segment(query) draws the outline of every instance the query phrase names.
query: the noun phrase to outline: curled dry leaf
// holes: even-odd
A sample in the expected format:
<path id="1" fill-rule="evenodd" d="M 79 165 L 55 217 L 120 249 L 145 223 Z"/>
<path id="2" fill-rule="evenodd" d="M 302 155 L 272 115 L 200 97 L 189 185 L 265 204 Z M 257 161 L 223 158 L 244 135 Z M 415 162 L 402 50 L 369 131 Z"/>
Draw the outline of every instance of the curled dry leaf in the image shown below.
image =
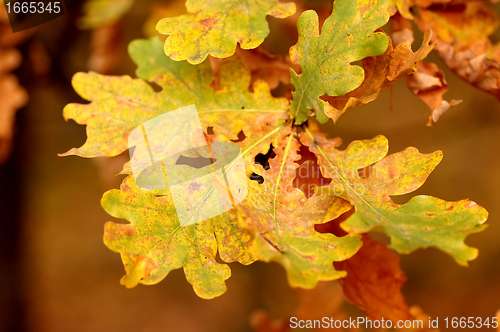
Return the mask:
<path id="1" fill-rule="evenodd" d="M 433 38 L 436 43 L 435 51 L 449 68 L 460 77 L 480 89 L 500 98 L 500 63 L 494 47 L 488 37 L 496 30 L 499 23 L 498 17 L 494 10 L 486 4 L 481 2 L 466 2 L 468 3 L 455 5 L 452 10 L 445 10 L 439 6 L 435 6 L 425 9 L 420 9 L 420 17 L 415 16 L 415 21 L 422 30 L 430 28 L 436 33 Z"/>
<path id="2" fill-rule="evenodd" d="M 450 102 L 443 100 L 443 96 L 449 89 L 444 77 L 444 73 L 433 63 L 426 63 L 420 60 L 415 64 L 415 71 L 407 76 L 405 80 L 412 92 L 425 102 L 432 111 L 427 124 L 429 126 L 434 124 L 444 112 L 446 112 L 452 106 L 459 104 L 462 101 L 452 100 Z M 391 36 L 395 44 L 407 43 L 411 45 L 414 39 L 412 26 L 410 21 L 397 14 L 391 19 L 392 27 Z"/>
<path id="3" fill-rule="evenodd" d="M 447 111 L 450 107 L 461 103 L 461 100 L 452 100 L 449 102 L 443 99 L 443 94 L 447 92 L 449 89 L 444 77 L 444 73 L 433 63 L 428 63 L 421 61 L 417 63 L 417 71 L 407 78 L 407 83 L 410 89 L 421 99 L 428 105 L 431 110 L 431 115 L 427 124 L 429 126 L 435 124 L 442 114 Z"/>
<path id="4" fill-rule="evenodd" d="M 416 63 L 426 57 L 434 46 L 430 42 L 433 33 L 429 30 L 425 33 L 422 45 L 415 53 L 411 49 L 411 45 L 405 42 L 398 45 L 394 48 L 391 43 L 383 55 L 363 59 L 363 66 L 365 70 L 365 78 L 362 84 L 356 89 L 344 95 L 336 97 L 322 96 L 322 99 L 328 102 L 328 107 L 325 107 L 326 113 L 335 123 L 341 115 L 351 108 L 368 103 L 376 99 L 380 93 L 391 86 L 400 79 L 406 75 L 416 71 Z"/>
<path id="5" fill-rule="evenodd" d="M 245 51 L 238 47 L 236 53 L 242 60 L 242 62 L 248 66 L 252 74 L 252 78 L 251 87 L 258 80 L 266 81 L 271 89 L 276 88 L 280 82 L 284 84 L 290 84 L 290 67 L 300 70 L 297 65 L 292 64 L 288 56 L 284 59 L 280 56 L 270 54 L 264 50 L 259 48 L 252 50 Z"/>
<path id="6" fill-rule="evenodd" d="M 404 42 L 408 43 L 408 44 L 412 45 L 414 41 L 414 36 L 413 29 L 412 25 L 410 21 L 399 14 L 395 14 L 395 15 L 391 17 L 390 24 L 391 30 L 390 34 L 394 47 L 396 47 L 400 44 Z"/>

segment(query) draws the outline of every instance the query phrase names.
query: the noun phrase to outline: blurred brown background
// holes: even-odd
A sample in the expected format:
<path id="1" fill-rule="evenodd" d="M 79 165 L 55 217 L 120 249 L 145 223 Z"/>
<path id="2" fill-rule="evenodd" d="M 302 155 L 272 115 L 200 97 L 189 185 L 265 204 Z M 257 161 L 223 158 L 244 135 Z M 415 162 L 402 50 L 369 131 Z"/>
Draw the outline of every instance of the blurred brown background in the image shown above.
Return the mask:
<path id="1" fill-rule="evenodd" d="M 86 138 L 85 127 L 63 120 L 62 109 L 68 102 L 82 102 L 70 85 L 71 76 L 78 71 L 88 71 L 88 57 L 92 50 L 90 32 L 77 30 L 74 23 L 79 15 L 80 6 L 68 14 L 37 29 L 21 48 L 25 62 L 16 72 L 30 96 L 30 103 L 17 114 L 15 148 L 9 161 L 0 167 L 0 228 L 0 331 L 92 332 L 97 331 L 251 331 L 249 316 L 255 309 L 265 309 L 277 318 L 293 314 L 296 298 L 286 282 L 284 270 L 276 264 L 256 263 L 247 267 L 231 263 L 232 277 L 227 281 L 228 292 L 219 298 L 207 301 L 197 297 L 180 270 L 174 271 L 158 285 L 137 287 L 128 291 L 118 283 L 124 272 L 119 255 L 108 250 L 102 242 L 103 224 L 111 218 L 100 208 L 100 198 L 105 191 L 119 186 L 122 177 L 114 177 L 122 159 L 115 162 L 86 160 L 78 157 L 59 158 L 57 154 L 82 145 Z M 484 232 L 470 236 L 465 243 L 480 249 L 479 257 L 466 268 L 458 266 L 450 257 L 434 249 L 423 250 L 401 257 L 402 268 L 407 273 L 408 281 L 403 290 L 409 305 L 418 305 L 432 317 L 492 317 L 500 307 L 500 206 L 500 101 L 466 84 L 445 69 L 439 59 L 431 57 L 445 72 L 450 88 L 447 99 L 464 99 L 463 103 L 451 109 L 432 127 L 425 126 L 430 112 L 400 81 L 393 90 L 393 110 L 389 108 L 391 96 L 388 90 L 374 103 L 347 112 L 334 126 L 331 122 L 323 127 L 332 135 L 342 137 L 346 146 L 351 140 L 371 138 L 381 133 L 389 139 L 391 154 L 412 145 L 424 153 L 442 149 L 445 158 L 422 188 L 410 196 L 394 198 L 400 204 L 415 194 L 428 194 L 452 201 L 469 197 L 489 211 L 488 227 Z M 126 53 L 126 45 L 131 39 L 143 37 L 143 25 L 150 13 L 152 0 L 138 0 L 122 22 L 122 42 L 116 41 L 111 50 L 117 53 L 115 74 L 133 74 L 135 69 Z M 275 29 L 264 45 L 271 50 L 285 52 L 294 41 L 281 30 L 274 19 L 269 19 Z M 362 315 L 358 309 L 346 304 L 345 309 L 352 315 Z M 47 71 L 35 70 L 42 60 Z"/>

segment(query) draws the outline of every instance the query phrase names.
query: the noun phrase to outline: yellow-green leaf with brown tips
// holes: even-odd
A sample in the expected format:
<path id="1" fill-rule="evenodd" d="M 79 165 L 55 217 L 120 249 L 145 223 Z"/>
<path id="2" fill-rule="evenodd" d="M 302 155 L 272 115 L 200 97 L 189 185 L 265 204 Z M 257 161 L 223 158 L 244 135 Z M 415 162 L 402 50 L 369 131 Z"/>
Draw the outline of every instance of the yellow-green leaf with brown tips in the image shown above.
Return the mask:
<path id="1" fill-rule="evenodd" d="M 186 6 L 189 13 L 178 17 L 166 18 L 158 22 L 157 29 L 162 34 L 169 35 L 165 43 L 165 53 L 174 60 L 186 60 L 193 64 L 198 64 L 204 61 L 210 55 L 219 58 L 225 58 L 234 54 L 238 42 L 242 49 L 254 49 L 262 43 L 269 33 L 269 28 L 265 17 L 269 15 L 278 18 L 285 18 L 295 13 L 295 3 L 284 3 L 274 0 L 187 0 Z"/>
<path id="2" fill-rule="evenodd" d="M 253 165 L 253 170 L 263 178 L 263 184 L 258 184 L 254 181 L 249 181 L 249 195 L 237 208 L 244 213 L 239 217 L 241 225 L 254 233 L 255 241 L 251 247 L 251 251 L 256 259 L 268 262 L 273 261 L 282 265 L 286 270 L 289 283 L 292 287 L 314 288 L 318 281 L 338 279 L 345 276 L 345 272 L 335 270 L 332 263 L 336 261 L 342 261 L 354 255 L 361 246 L 360 237 L 352 234 L 342 237 L 327 233 L 323 234 L 315 231 L 314 225 L 326 223 L 338 217 L 353 207 L 348 202 L 333 195 L 314 195 L 309 198 L 299 189 L 293 186 L 293 182 L 297 174 L 300 143 L 297 135 L 291 126 L 279 133 L 278 138 L 274 143 L 276 156 L 269 161 L 269 169 L 265 169 L 260 165 Z"/>
<path id="3" fill-rule="evenodd" d="M 136 186 L 132 177 L 128 177 L 121 186 L 121 190 L 111 190 L 104 194 L 101 204 L 111 216 L 128 220 L 130 224 L 108 222 L 105 226 L 104 243 L 112 250 L 120 253 L 127 273 L 120 282 L 128 288 L 133 287 L 140 283 L 149 285 L 158 283 L 174 269 L 183 268 L 187 280 L 193 287 L 198 296 L 208 299 L 219 296 L 226 291 L 225 281 L 232 275 L 229 267 L 216 261 L 217 252 L 225 263 L 237 261 L 246 265 L 255 261 L 248 248 L 253 239 L 251 233 L 238 226 L 234 209 L 226 213 L 193 225 L 180 227 L 173 202 L 169 195 L 157 197 L 150 192 Z"/>
<path id="4" fill-rule="evenodd" d="M 335 0 L 333 8 L 333 12 L 326 20 L 320 30 L 317 13 L 311 10 L 305 11 L 300 17 L 297 24 L 299 35 L 299 41 L 290 50 L 291 61 L 301 65 L 301 74 L 291 70 L 291 81 L 295 88 L 290 109 L 290 113 L 296 124 L 300 124 L 307 120 L 313 109 L 319 122 L 323 123 L 328 120 L 325 110 L 330 105 L 320 98 L 322 95 L 335 96 L 343 95 L 360 86 L 364 78 L 363 68 L 350 63 L 369 57 L 383 54 L 389 45 L 389 38 L 382 32 L 374 32 L 386 24 L 389 18 L 387 0 Z"/>
<path id="5" fill-rule="evenodd" d="M 388 144 L 386 137 L 378 136 L 373 139 L 353 142 L 343 151 L 336 149 L 337 145 L 333 143 L 318 131 L 317 125 L 312 124 L 301 136 L 302 143 L 308 146 L 311 151 L 317 155 L 322 175 L 332 179 L 327 191 L 345 199 L 355 206 L 356 212 L 340 225 L 346 231 L 356 234 L 364 233 L 374 230 L 382 230 L 391 238 L 390 247 L 401 253 L 409 253 L 419 248 L 435 247 L 449 254 L 461 265 L 467 265 L 468 261 L 477 258 L 477 249 L 466 246 L 464 240 L 470 234 L 480 232 L 486 227 L 484 223 L 488 216 L 487 211 L 474 202 L 467 199 L 456 202 L 448 202 L 434 197 L 422 195 L 413 197 L 410 201 L 402 205 L 394 203 L 390 196 L 401 195 L 413 192 L 421 186 L 443 157 L 440 151 L 429 154 L 421 154 L 416 148 L 410 147 L 401 152 L 387 156 Z"/>
<path id="6" fill-rule="evenodd" d="M 271 94 L 267 83 L 260 81 L 255 83 L 253 92 L 247 91 L 251 81 L 250 72 L 237 58 L 231 58 L 223 63 L 220 73 L 220 90 L 214 91 L 211 86 L 214 77 L 208 62 L 195 66 L 182 62 L 173 61 L 164 55 L 162 49 L 162 42 L 158 37 L 146 40 L 136 40 L 130 44 L 129 51 L 133 59 L 138 65 L 137 74 L 140 78 L 135 79 L 128 76 L 107 76 L 94 73 L 76 73 L 72 82 L 76 92 L 90 104 L 68 104 L 63 111 L 66 120 L 72 119 L 81 124 L 87 125 L 87 140 L 82 147 L 72 149 L 61 155 L 76 155 L 84 157 L 115 156 L 128 149 L 128 136 L 132 130 L 147 121 L 167 112 L 192 104 L 196 105 L 203 128 L 212 127 L 216 133 L 224 135 L 236 141 L 241 130 L 248 137 L 263 127 L 272 130 L 280 126 L 285 118 L 289 102 L 283 98 L 274 98 Z M 148 82 L 154 83 L 161 88 L 160 92 L 155 91 Z M 250 151 L 249 157 L 262 151 Z"/>

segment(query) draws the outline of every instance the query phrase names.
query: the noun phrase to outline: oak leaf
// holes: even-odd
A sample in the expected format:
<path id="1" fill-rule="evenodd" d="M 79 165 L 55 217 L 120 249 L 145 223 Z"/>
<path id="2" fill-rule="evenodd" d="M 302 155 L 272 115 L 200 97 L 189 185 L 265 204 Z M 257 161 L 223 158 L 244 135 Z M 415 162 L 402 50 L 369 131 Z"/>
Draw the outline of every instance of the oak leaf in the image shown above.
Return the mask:
<path id="1" fill-rule="evenodd" d="M 435 32 L 434 39 L 436 43 L 435 50 L 438 55 L 453 72 L 466 81 L 480 89 L 500 98 L 500 59 L 496 54 L 497 46 L 493 46 L 489 36 L 495 31 L 499 24 L 498 14 L 486 4 L 479 2 L 467 2 L 463 4 L 456 4 L 452 10 L 446 10 L 442 7 L 435 6 L 419 10 L 420 15 L 415 17 L 415 21 L 422 30 L 430 28 Z"/>
<path id="2" fill-rule="evenodd" d="M 450 89 L 445 80 L 445 74 L 433 63 L 424 63 L 421 59 L 415 64 L 414 71 L 407 76 L 405 81 L 414 94 L 424 101 L 431 110 L 431 114 L 427 125 L 430 126 L 436 123 L 443 113 L 447 111 L 450 107 L 461 103 L 461 100 L 452 100 L 449 102 L 443 99 L 443 95 Z M 392 26 L 391 37 L 395 44 L 398 45 L 405 42 L 410 45 L 414 42 L 413 28 L 410 21 L 404 18 L 400 15 L 394 15 L 391 20 Z M 426 30 L 426 33 L 431 30 Z"/>
<path id="3" fill-rule="evenodd" d="M 238 226 L 234 210 L 193 225 L 180 227 L 173 202 L 169 196 L 157 196 L 136 186 L 132 177 L 128 177 L 121 186 L 121 190 L 111 190 L 104 194 L 101 205 L 112 216 L 128 220 L 131 224 L 123 224 L 108 222 L 105 226 L 104 242 L 112 250 L 120 253 L 127 273 L 120 282 L 128 288 L 133 287 L 140 283 L 148 285 L 157 283 L 167 276 L 169 272 L 182 267 L 187 279 L 192 285 L 198 296 L 209 299 L 223 294 L 226 289 L 225 282 L 231 275 L 229 266 L 216 262 L 217 251 L 222 260 L 227 263 L 237 261 L 243 264 L 251 264 L 254 260 L 248 249 L 252 239 L 251 234 Z"/>
<path id="4" fill-rule="evenodd" d="M 137 74 L 141 79 L 134 79 L 128 76 L 105 76 L 94 73 L 77 73 L 73 79 L 73 86 L 82 98 L 92 102 L 88 104 L 69 104 L 63 111 L 65 119 L 73 119 L 78 123 L 87 125 L 87 140 L 82 147 L 72 149 L 61 155 L 77 155 L 85 157 L 108 156 L 115 156 L 128 149 L 127 139 L 130 132 L 139 125 L 157 116 L 187 105 L 196 104 L 203 128 L 213 127 L 216 132 L 234 140 L 238 139 L 238 134 L 243 130 L 246 136 L 251 136 L 253 131 L 262 131 L 263 127 L 275 129 L 280 126 L 286 113 L 288 103 L 286 99 L 272 97 L 266 82 L 257 82 L 254 86 L 254 92 L 248 92 L 250 73 L 237 59 L 225 63 L 221 70 L 221 90 L 214 92 L 210 86 L 213 77 L 209 63 L 193 66 L 183 62 L 176 62 L 163 55 L 161 39 L 155 38 L 132 42 L 129 49 L 132 57 L 138 65 Z M 156 84 L 163 90 L 157 93 L 146 81 Z M 249 157 L 260 152 L 251 152 Z M 250 126 L 250 121 L 256 125 Z"/>
<path id="5" fill-rule="evenodd" d="M 295 163 L 300 159 L 298 152 L 300 145 L 296 133 L 286 129 L 281 132 L 279 140 L 274 144 L 276 156 L 270 160 L 270 167 L 266 170 L 260 165 L 253 165 L 254 172 L 262 176 L 264 180 L 263 184 L 250 183 L 249 195 L 238 208 L 245 213 L 241 218 L 244 225 L 253 231 L 255 242 L 252 248 L 252 253 L 256 258 L 267 262 L 272 261 L 280 263 L 286 270 L 289 283 L 293 287 L 314 288 L 318 281 L 338 279 L 346 273 L 337 271 L 333 267 L 332 262 L 346 259 L 354 254 L 361 244 L 358 236 L 351 235 L 339 238 L 332 234 L 322 234 L 314 231 L 314 225 L 324 223 L 334 219 L 352 207 L 344 200 L 333 195 L 315 195 L 307 199 L 306 195 L 299 189 L 293 186 L 296 170 L 299 165 Z"/>
<path id="6" fill-rule="evenodd" d="M 432 33 L 429 29 L 425 34 L 421 47 L 415 52 L 413 52 L 409 43 L 405 42 L 398 44 L 394 49 L 391 41 L 386 51 L 380 56 L 364 58 L 363 65 L 365 72 L 365 78 L 360 86 L 354 90 L 338 97 L 323 96 L 322 99 L 329 103 L 325 110 L 326 114 L 336 122 L 340 116 L 350 109 L 360 105 L 366 104 L 376 99 L 380 93 L 390 87 L 402 78 L 417 71 L 417 63 L 426 57 L 432 49 L 434 45 L 430 42 Z"/>
<path id="7" fill-rule="evenodd" d="M 360 234 L 373 230 L 384 230 L 391 239 L 391 247 L 402 253 L 433 246 L 452 255 L 458 263 L 465 264 L 476 256 L 478 252 L 463 243 L 466 235 L 483 230 L 487 212 L 472 201 L 447 202 L 428 196 L 417 196 L 404 205 L 395 204 L 389 196 L 410 193 L 420 187 L 441 158 L 440 151 L 423 156 L 414 147 L 387 157 L 388 143 L 384 137 L 351 143 L 345 151 L 337 150 L 340 139 L 327 139 L 313 120 L 298 126 L 308 119 L 309 109 L 314 109 L 319 120 L 327 119 L 328 104 L 319 98 L 326 94 L 339 97 L 365 81 L 375 80 L 353 97 L 365 102 L 365 91 L 374 97 L 387 85 L 416 70 L 416 64 L 431 50 L 430 33 L 426 34 L 421 49 L 414 53 L 407 42 L 388 48 L 389 38 L 377 29 L 388 20 L 387 1 L 335 1 L 333 13 L 324 23 L 321 36 L 315 14 L 309 11 L 302 15 L 299 24 L 300 40 L 291 50 L 292 58 L 301 65 L 302 74 L 291 72 L 295 90 L 291 107 L 286 99 L 273 97 L 266 82 L 257 79 L 253 85 L 251 69 L 238 57 L 222 60 L 218 73 L 214 74 L 209 60 L 194 66 L 165 57 L 163 42 L 157 38 L 134 41 L 128 49 L 137 66 L 137 78 L 105 76 L 93 73 L 75 75 L 73 82 L 76 91 L 90 104 L 69 104 L 64 111 L 65 118 L 87 125 L 88 138 L 83 146 L 64 153 L 89 157 L 117 155 L 128 149 L 128 138 L 132 130 L 155 117 L 195 103 L 206 141 L 232 141 L 239 145 L 245 164 L 249 190 L 247 198 L 230 212 L 181 228 L 168 190 L 148 191 L 137 187 L 132 177 L 127 178 L 120 189 L 105 194 L 101 205 L 113 216 L 128 220 L 130 224 L 107 223 L 105 241 L 111 249 L 121 253 L 127 274 L 121 281 L 128 287 L 159 282 L 173 269 L 183 268 L 196 293 L 205 298 L 217 297 L 225 291 L 225 281 L 230 275 L 229 267 L 215 260 L 217 251 L 224 262 L 238 261 L 246 265 L 255 260 L 279 262 L 286 271 L 290 286 L 314 288 L 319 281 L 345 277 L 345 271 L 337 271 L 332 263 L 352 257 L 361 247 Z M 296 171 L 320 167 L 323 177 L 331 180 L 326 186 L 304 193 Z M 349 235 L 341 237 L 328 233 L 318 233 L 315 228 L 337 218 L 354 207 L 356 212 L 341 224 Z M 362 69 L 349 63 L 360 59 L 377 61 L 382 75 L 365 75 Z M 195 20 L 208 14 L 214 3 L 193 1 L 187 3 L 202 11 L 183 17 Z M 258 154 L 267 155 L 271 148 L 273 153 L 265 167 L 255 161 Z M 305 145 L 315 159 L 315 164 L 302 153 Z M 250 174 L 260 177 L 261 183 L 252 180 Z M 226 0 L 217 4 L 245 3 Z M 236 41 L 230 39 L 230 48 L 234 49 Z M 164 130 L 177 130 L 173 124 Z M 132 171 L 126 164 L 124 174 Z M 310 183 L 322 183 L 322 177 Z M 322 108 L 309 107 L 315 103 Z M 337 74 L 338 81 L 330 81 Z M 257 18 L 265 16 L 261 11 Z"/>
<path id="8" fill-rule="evenodd" d="M 161 34 L 170 35 L 165 42 L 165 53 L 174 60 L 186 60 L 192 64 L 198 64 L 204 61 L 209 54 L 218 58 L 225 58 L 234 54 L 237 42 L 243 49 L 252 49 L 258 47 L 268 35 L 269 28 L 265 18 L 269 15 L 278 18 L 284 18 L 291 15 L 295 12 L 295 3 L 281 3 L 276 0 L 264 0 L 260 1 L 248 0 L 187 0 L 186 5 L 189 14 L 171 18 L 166 18 L 158 22 L 157 29 Z"/>
<path id="9" fill-rule="evenodd" d="M 413 318 L 410 312 L 403 295 L 400 290 L 406 281 L 406 276 L 399 266 L 399 259 L 398 255 L 391 251 L 385 244 L 366 235 L 362 236 L 363 245 L 359 251 L 352 257 L 345 261 L 333 263 L 336 268 L 347 272 L 347 276 L 339 280 L 340 281 L 344 295 L 347 301 L 356 305 L 365 311 L 365 315 L 370 319 L 374 320 L 387 319 L 392 320 L 395 326 L 398 320 L 405 320 Z"/>
<path id="10" fill-rule="evenodd" d="M 378 136 L 373 139 L 353 142 L 343 151 L 336 149 L 336 145 L 319 132 L 316 125 L 312 124 L 301 136 L 301 142 L 317 155 L 323 176 L 333 179 L 328 187 L 330 191 L 350 202 L 356 208 L 356 212 L 340 225 L 349 233 L 365 233 L 371 230 L 383 230 L 391 239 L 390 247 L 401 253 L 409 253 L 419 248 L 435 247 L 451 255 L 459 265 L 464 265 L 477 257 L 477 249 L 469 247 L 463 242 L 467 235 L 479 232 L 486 227 L 487 211 L 474 202 L 467 199 L 455 202 L 447 202 L 431 196 L 416 196 L 404 205 L 398 205 L 391 200 L 390 196 L 401 195 L 412 192 L 420 187 L 442 158 L 442 153 L 438 151 L 427 155 L 419 153 L 417 149 L 410 147 L 401 152 L 387 156 L 388 144 L 386 137 Z"/>
<path id="11" fill-rule="evenodd" d="M 416 65 L 416 72 L 408 77 L 407 82 L 409 88 L 421 99 L 426 103 L 431 110 L 431 114 L 427 125 L 430 126 L 436 123 L 441 116 L 452 106 L 457 105 L 463 101 L 459 100 L 452 100 L 449 102 L 443 99 L 443 95 L 449 90 L 449 87 L 445 80 L 443 72 L 433 63 L 427 63 L 420 60 Z"/>
<path id="12" fill-rule="evenodd" d="M 293 95 L 293 100 L 290 106 L 290 114 L 295 120 L 295 124 L 300 124 L 307 120 L 313 109 L 319 122 L 323 123 L 328 120 L 328 104 L 319 97 L 323 95 L 334 96 L 341 96 L 353 90 L 362 84 L 364 77 L 363 68 L 350 63 L 369 57 L 383 54 L 388 47 L 389 39 L 383 32 L 374 32 L 385 24 L 389 18 L 387 10 L 388 0 L 378 0 L 368 3 L 363 0 L 355 1 L 343 0 L 334 2 L 332 15 L 326 19 L 320 31 L 317 12 L 310 10 L 303 12 L 297 23 L 299 34 L 299 40 L 290 50 L 291 61 L 301 66 L 301 74 L 291 71 L 291 81 L 295 88 Z"/>

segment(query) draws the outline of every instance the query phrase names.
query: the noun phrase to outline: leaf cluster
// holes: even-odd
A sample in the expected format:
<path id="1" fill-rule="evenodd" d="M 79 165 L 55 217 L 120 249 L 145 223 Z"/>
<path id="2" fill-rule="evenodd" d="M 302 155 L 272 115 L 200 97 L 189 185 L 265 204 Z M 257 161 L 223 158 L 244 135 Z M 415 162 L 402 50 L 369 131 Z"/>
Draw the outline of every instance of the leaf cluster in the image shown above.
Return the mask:
<path id="1" fill-rule="evenodd" d="M 442 159 L 441 151 L 424 155 L 412 147 L 388 156 L 388 140 L 382 136 L 353 142 L 341 151 L 341 138 L 330 138 L 322 132 L 319 123 L 337 119 L 349 109 L 375 100 L 379 94 L 400 79 L 405 79 L 410 88 L 431 107 L 430 125 L 457 101 L 446 102 L 442 97 L 448 88 L 439 69 L 422 61 L 434 47 L 445 52 L 446 47 L 458 46 L 482 35 L 471 32 L 463 36 L 443 22 L 433 19 L 433 10 L 422 8 L 416 22 L 425 32 L 423 43 L 417 51 L 412 51 L 413 34 L 409 20 L 414 19 L 409 4 L 403 1 L 373 0 L 336 0 L 330 15 L 322 23 L 315 10 L 304 10 L 297 21 L 298 41 L 290 50 L 289 60 L 270 55 L 257 48 L 268 34 L 267 15 L 285 19 L 303 7 L 274 0 L 187 0 L 187 14 L 161 20 L 156 29 L 169 37 L 164 42 L 157 37 L 131 42 L 128 52 L 137 66 L 136 78 L 125 76 L 106 76 L 94 73 L 77 73 L 73 80 L 74 89 L 89 104 L 69 104 L 64 110 L 64 117 L 87 126 L 87 140 L 82 147 L 72 149 L 64 154 L 86 157 L 115 156 L 127 150 L 127 139 L 132 130 L 150 119 L 187 105 L 195 104 L 208 141 L 231 141 L 239 145 L 246 168 L 249 193 L 243 202 L 225 214 L 185 227 L 180 226 L 169 191 L 148 191 L 137 187 L 133 175 L 127 177 L 119 190 L 112 190 L 104 194 L 101 205 L 112 216 L 128 220 L 128 224 L 108 222 L 105 227 L 104 241 L 109 248 L 121 254 L 126 273 L 121 282 L 127 287 L 160 282 L 173 269 L 182 268 L 197 294 L 203 298 L 213 298 L 224 293 L 231 271 L 227 263 L 236 262 L 247 265 L 257 260 L 278 262 L 286 271 L 290 286 L 314 289 L 318 282 L 342 278 L 347 299 L 358 304 L 376 317 L 396 306 L 391 318 L 408 317 L 409 312 L 400 292 L 405 277 L 397 267 L 397 257 L 387 247 L 363 234 L 373 231 L 384 232 L 390 239 L 389 247 L 398 253 L 407 254 L 421 248 L 434 247 L 450 255 L 458 264 L 465 265 L 477 256 L 477 250 L 464 244 L 465 237 L 485 229 L 486 210 L 468 199 L 451 202 L 420 194 L 401 206 L 390 197 L 410 193 L 419 188 Z M 358 274 L 371 256 L 382 264 L 387 261 L 387 274 L 395 277 L 378 284 L 391 290 L 378 296 L 393 299 L 377 312 L 376 305 L 362 297 L 371 276 Z M 290 83 L 293 91 L 275 97 L 270 91 L 281 82 Z M 323 227 L 337 222 L 337 231 L 317 232 L 318 225 Z M 381 30 L 392 16 L 393 33 L 387 34 Z M 302 169 L 316 169 L 316 175 L 300 175 Z M 255 161 L 262 155 L 272 156 L 264 163 Z M 303 190 L 297 183 L 312 185 L 313 190 Z M 131 166 L 127 162 L 122 173 L 131 174 Z M 463 10 L 482 10 L 482 4 Z M 373 265 L 368 271 L 385 268 Z"/>

